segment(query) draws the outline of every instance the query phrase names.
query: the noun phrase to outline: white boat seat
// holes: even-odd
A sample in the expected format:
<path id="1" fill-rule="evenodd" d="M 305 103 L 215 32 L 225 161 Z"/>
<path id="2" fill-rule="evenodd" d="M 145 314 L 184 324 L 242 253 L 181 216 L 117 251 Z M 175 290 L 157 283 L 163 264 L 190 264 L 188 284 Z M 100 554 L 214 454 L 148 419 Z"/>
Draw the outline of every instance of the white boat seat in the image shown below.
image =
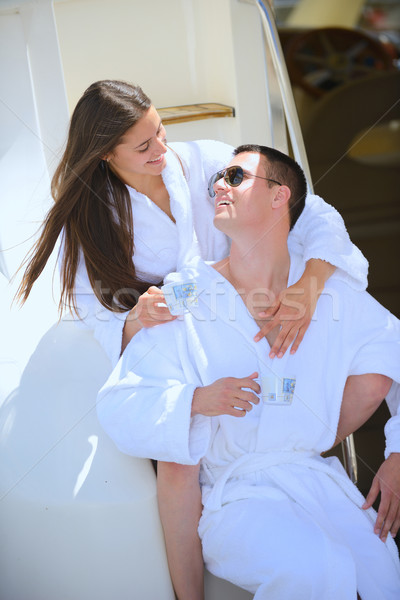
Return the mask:
<path id="1" fill-rule="evenodd" d="M 148 600 L 175 600 L 168 570 L 163 535 L 157 507 L 155 474 L 150 460 L 139 459 L 122 454 L 102 430 L 97 420 L 95 405 L 97 391 L 107 377 L 110 368 L 108 359 L 89 331 L 80 328 L 72 321 L 62 321 L 44 335 L 21 377 L 20 385 L 4 401 L 0 410 L 2 441 L 0 448 L 0 492 L 2 517 L 0 527 L 3 550 L 0 554 L 0 564 L 2 599 L 21 598 L 32 600 L 101 600 L 142 598 Z M 206 572 L 205 578 L 206 600 L 248 600 L 252 595 Z"/>

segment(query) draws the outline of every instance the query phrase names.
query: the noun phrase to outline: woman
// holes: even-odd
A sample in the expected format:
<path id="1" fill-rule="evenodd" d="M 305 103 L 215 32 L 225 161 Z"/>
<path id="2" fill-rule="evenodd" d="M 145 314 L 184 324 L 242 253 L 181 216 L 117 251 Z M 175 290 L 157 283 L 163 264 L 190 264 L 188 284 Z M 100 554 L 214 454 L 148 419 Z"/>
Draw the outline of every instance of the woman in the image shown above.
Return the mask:
<path id="1" fill-rule="evenodd" d="M 173 319 L 167 308 L 158 305 L 163 302 L 163 294 L 153 285 L 160 283 L 165 275 L 179 267 L 188 258 L 198 252 L 205 260 L 218 260 L 227 254 L 228 240 L 213 227 L 214 205 L 207 192 L 209 177 L 227 164 L 231 158 L 232 147 L 219 142 L 209 141 L 167 144 L 161 120 L 150 100 L 139 87 L 118 81 L 99 81 L 89 87 L 79 101 L 72 116 L 66 150 L 52 181 L 52 192 L 55 202 L 44 223 L 42 235 L 33 249 L 18 295 L 25 301 L 48 259 L 58 239 L 62 235 L 60 311 L 69 307 L 92 329 L 114 365 L 127 343 L 141 327 L 148 327 Z M 351 244 L 342 220 L 337 211 L 315 196 L 308 196 L 304 213 L 290 236 L 290 246 L 303 246 L 305 258 L 309 259 L 304 277 L 290 289 L 296 302 L 303 305 L 304 317 L 277 302 L 272 310 L 276 315 L 259 334 L 259 339 L 279 323 L 284 325 L 271 351 L 284 353 L 296 336 L 291 352 L 296 350 L 309 323 L 316 299 L 312 289 L 321 290 L 336 266 L 352 286 L 362 289 L 366 287 L 367 262 L 357 248 Z M 295 320 L 287 320 L 292 312 Z"/>
<path id="2" fill-rule="evenodd" d="M 142 327 L 151 327 L 174 318 L 163 304 L 164 298 L 157 286 L 166 274 L 179 268 L 187 259 L 196 254 L 207 260 L 220 260 L 228 254 L 228 239 L 213 227 L 214 205 L 206 190 L 210 177 L 229 163 L 233 149 L 229 145 L 211 141 L 167 144 L 161 120 L 150 100 L 139 87 L 116 81 L 99 81 L 90 86 L 79 101 L 72 116 L 66 150 L 52 181 L 52 192 L 55 202 L 45 221 L 42 234 L 32 252 L 19 292 L 20 297 L 25 300 L 43 269 L 58 239 L 62 235 L 60 310 L 71 308 L 86 325 L 93 328 L 95 336 L 107 352 L 114 366 L 127 344 Z M 300 281 L 288 290 L 287 295 L 303 306 L 302 316 L 277 301 L 271 311 L 275 315 L 258 334 L 259 339 L 278 324 L 283 326 L 270 352 L 281 356 L 295 339 L 291 351 L 296 350 L 310 321 L 317 298 L 336 266 L 344 278 L 360 290 L 366 287 L 367 263 L 359 251 L 350 242 L 340 215 L 317 196 L 308 196 L 305 211 L 290 236 L 289 246 L 304 246 L 303 254 L 308 259 L 306 271 Z M 198 505 L 194 504 L 192 514 L 187 515 L 187 527 L 182 528 L 184 539 L 170 539 L 180 547 L 170 549 L 172 577 L 179 597 L 186 596 L 186 584 L 190 589 L 187 597 L 203 596 L 198 584 L 202 579 L 200 564 L 190 583 L 186 574 L 183 582 L 175 561 L 182 564 L 181 553 L 186 543 L 192 547 L 198 540 L 194 525 L 198 516 Z M 175 480 L 185 486 L 185 472 L 177 465 L 164 465 L 160 470 L 160 482 Z M 167 498 L 161 514 L 164 525 L 175 522 Z M 163 499 L 169 494 L 160 483 L 159 494 Z"/>

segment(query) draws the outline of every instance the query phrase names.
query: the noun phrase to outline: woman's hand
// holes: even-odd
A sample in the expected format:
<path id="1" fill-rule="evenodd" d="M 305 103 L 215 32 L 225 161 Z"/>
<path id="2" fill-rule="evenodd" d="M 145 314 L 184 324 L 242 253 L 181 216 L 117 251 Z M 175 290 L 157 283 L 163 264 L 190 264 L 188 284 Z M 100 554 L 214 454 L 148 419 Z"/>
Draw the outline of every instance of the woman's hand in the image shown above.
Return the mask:
<path id="1" fill-rule="evenodd" d="M 202 414 L 206 416 L 216 416 L 224 414 L 238 417 L 242 417 L 253 408 L 252 404 L 259 404 L 259 398 L 252 392 L 243 388 L 247 388 L 252 390 L 257 394 L 261 391 L 258 383 L 253 380 L 259 375 L 255 372 L 248 377 L 240 378 L 230 377 L 222 378 L 207 386 L 196 388 L 193 396 L 192 405 L 192 417 L 196 414 Z"/>
<path id="2" fill-rule="evenodd" d="M 136 305 L 130 312 L 127 319 L 138 320 L 141 327 L 149 328 L 176 319 L 176 316 L 172 316 L 167 306 L 163 292 L 155 286 L 151 286 L 145 293 L 140 296 Z"/>
<path id="3" fill-rule="evenodd" d="M 311 259 L 306 264 L 305 270 L 299 281 L 282 292 L 274 305 L 267 310 L 259 313 L 259 319 L 269 320 L 254 338 L 256 342 L 279 325 L 281 328 L 271 348 L 269 358 L 282 358 L 289 346 L 293 343 L 290 353 L 294 354 L 297 350 L 311 321 L 319 297 L 324 287 L 326 281 L 336 269 L 330 263 L 317 259 Z"/>
<path id="4" fill-rule="evenodd" d="M 177 317 L 171 314 L 166 304 L 163 292 L 155 286 L 151 286 L 145 293 L 140 296 L 136 305 L 130 311 L 126 319 L 123 332 L 122 343 L 122 352 L 135 334 L 144 327 L 150 327 L 174 320 Z"/>

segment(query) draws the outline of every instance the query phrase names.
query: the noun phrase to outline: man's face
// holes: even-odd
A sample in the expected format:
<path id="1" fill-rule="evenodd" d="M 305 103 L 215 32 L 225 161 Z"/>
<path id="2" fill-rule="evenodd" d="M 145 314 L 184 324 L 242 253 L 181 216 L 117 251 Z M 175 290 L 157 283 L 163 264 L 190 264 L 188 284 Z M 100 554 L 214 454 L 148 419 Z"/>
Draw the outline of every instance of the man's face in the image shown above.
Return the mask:
<path id="1" fill-rule="evenodd" d="M 273 191 L 266 180 L 265 160 L 259 153 L 243 153 L 234 157 L 227 166 L 241 166 L 244 172 L 243 180 L 238 187 L 232 187 L 222 178 L 214 184 L 215 198 L 215 209 L 214 226 L 230 236 L 238 226 L 242 229 L 246 227 L 258 228 L 260 224 L 268 222 L 271 209 L 271 199 Z"/>

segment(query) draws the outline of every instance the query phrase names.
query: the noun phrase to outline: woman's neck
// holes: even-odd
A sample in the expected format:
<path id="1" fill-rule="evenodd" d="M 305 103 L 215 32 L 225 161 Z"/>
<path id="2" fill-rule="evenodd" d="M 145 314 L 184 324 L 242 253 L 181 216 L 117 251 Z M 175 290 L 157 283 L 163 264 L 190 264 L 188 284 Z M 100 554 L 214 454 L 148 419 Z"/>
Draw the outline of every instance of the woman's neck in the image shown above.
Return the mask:
<path id="1" fill-rule="evenodd" d="M 174 222 L 175 220 L 172 214 L 171 210 L 169 193 L 168 192 L 161 175 L 157 176 L 148 176 L 146 175 L 142 176 L 138 175 L 131 178 L 131 183 L 126 182 L 138 192 L 145 195 L 147 197 L 155 204 Z"/>
<path id="2" fill-rule="evenodd" d="M 131 174 L 125 177 L 123 182 L 138 192 L 143 194 L 152 199 L 152 195 L 153 195 L 161 188 L 165 188 L 165 186 L 161 175 Z"/>

